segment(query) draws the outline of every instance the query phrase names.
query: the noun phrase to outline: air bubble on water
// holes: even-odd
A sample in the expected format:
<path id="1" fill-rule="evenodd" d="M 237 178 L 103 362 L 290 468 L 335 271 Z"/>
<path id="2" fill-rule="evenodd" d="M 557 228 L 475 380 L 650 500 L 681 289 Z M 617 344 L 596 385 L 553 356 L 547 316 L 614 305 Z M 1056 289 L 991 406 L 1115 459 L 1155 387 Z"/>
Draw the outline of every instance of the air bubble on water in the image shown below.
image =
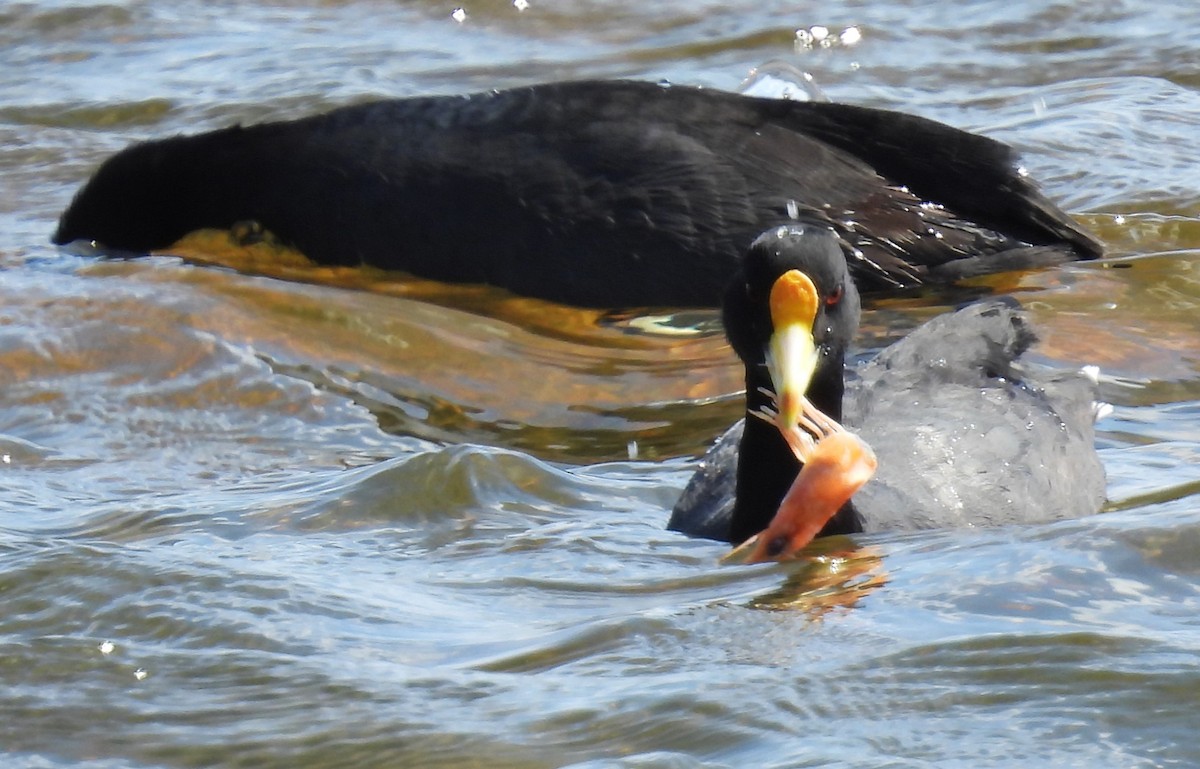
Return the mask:
<path id="1" fill-rule="evenodd" d="M 862 39 L 862 33 L 860 28 L 855 26 L 846 27 L 837 33 L 827 26 L 818 24 L 804 28 L 800 28 L 795 31 L 794 47 L 798 51 L 802 49 L 846 47 L 857 45 Z"/>

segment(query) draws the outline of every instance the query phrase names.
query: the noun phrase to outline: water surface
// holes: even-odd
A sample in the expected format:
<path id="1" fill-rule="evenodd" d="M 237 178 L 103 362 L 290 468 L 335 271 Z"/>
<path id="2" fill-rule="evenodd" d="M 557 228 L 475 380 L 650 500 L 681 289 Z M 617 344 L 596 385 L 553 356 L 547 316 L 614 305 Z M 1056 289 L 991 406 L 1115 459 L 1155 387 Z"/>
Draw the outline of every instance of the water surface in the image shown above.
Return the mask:
<path id="1" fill-rule="evenodd" d="M 994 2 L 826 2 L 817 11 L 782 2 L 549 2 L 468 4 L 461 24 L 448 5 L 425 2 L 140 3 L 35 1 L 0 8 L 0 744 L 6 767 L 295 767 L 1196 766 L 1200 667 L 1200 175 L 1194 153 L 1200 134 L 1200 5 Z M 96 164 L 131 141 L 312 112 L 379 97 L 468 91 L 574 77 L 631 77 L 734 89 L 754 66 L 780 58 L 812 73 L 830 98 L 926 115 L 1013 143 L 1047 192 L 1108 242 L 1112 260 L 986 281 L 1029 306 L 1041 331 L 1038 366 L 1101 365 L 1103 397 L 1116 407 L 1097 438 L 1110 481 L 1108 511 L 1090 519 L 1019 529 L 886 534 L 827 541 L 804 563 L 737 569 L 717 566 L 723 547 L 663 531 L 668 511 L 708 442 L 738 415 L 739 375 L 713 312 L 587 313 L 471 287 L 441 287 L 373 273 L 230 261 L 220 268 L 170 256 L 106 262 L 49 246 L 55 219 Z M 864 318 L 864 355 L 953 303 L 955 296 L 907 296 L 876 303 Z"/>

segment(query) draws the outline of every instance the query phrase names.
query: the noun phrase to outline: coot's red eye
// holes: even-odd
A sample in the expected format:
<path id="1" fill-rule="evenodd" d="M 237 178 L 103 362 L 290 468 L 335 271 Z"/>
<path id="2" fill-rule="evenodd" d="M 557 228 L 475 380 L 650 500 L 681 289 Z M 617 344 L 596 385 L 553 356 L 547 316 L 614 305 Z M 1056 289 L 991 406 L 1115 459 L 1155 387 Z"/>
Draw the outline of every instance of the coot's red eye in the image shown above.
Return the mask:
<path id="1" fill-rule="evenodd" d="M 844 293 L 844 286 L 839 284 L 826 298 L 825 302 L 827 306 L 833 306 L 837 304 L 842 300 Z"/>

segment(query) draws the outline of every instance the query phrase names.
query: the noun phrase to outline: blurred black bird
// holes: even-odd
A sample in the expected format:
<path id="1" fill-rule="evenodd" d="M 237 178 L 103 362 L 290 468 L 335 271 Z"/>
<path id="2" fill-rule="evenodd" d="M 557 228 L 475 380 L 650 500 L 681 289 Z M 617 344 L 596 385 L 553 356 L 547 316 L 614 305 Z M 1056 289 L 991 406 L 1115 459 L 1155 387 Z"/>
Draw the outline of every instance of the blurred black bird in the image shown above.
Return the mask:
<path id="1" fill-rule="evenodd" d="M 53 242 L 91 241 L 115 253 L 165 249 L 189 232 L 203 228 L 263 230 L 322 265 L 371 265 L 437 280 L 491 284 L 524 295 L 583 306 L 717 306 L 742 253 L 758 233 L 801 217 L 831 226 L 861 289 L 880 290 L 1099 256 L 1103 246 L 1042 195 L 1018 167 L 1015 152 L 1005 144 L 912 115 L 848 105 L 755 98 L 709 89 L 624 81 L 554 83 L 472 95 L 401 99 L 347 106 L 322 115 L 149 141 L 128 147 L 103 163 L 62 215 Z"/>

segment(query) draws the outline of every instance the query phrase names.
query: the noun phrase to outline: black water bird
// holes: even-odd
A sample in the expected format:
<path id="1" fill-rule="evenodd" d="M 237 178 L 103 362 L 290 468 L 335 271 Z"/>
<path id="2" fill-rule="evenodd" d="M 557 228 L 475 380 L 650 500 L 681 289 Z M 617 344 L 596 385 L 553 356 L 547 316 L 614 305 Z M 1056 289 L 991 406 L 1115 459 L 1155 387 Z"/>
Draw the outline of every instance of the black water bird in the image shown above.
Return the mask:
<path id="1" fill-rule="evenodd" d="M 491 284 L 527 296 L 586 306 L 715 306 L 747 245 L 764 229 L 801 217 L 824 221 L 837 232 L 858 283 L 865 290 L 886 289 L 1099 256 L 1103 246 L 1041 194 L 1018 166 L 1015 152 L 1005 144 L 913 115 L 841 104 L 762 99 L 708 89 L 625 81 L 553 83 L 471 95 L 397 99 L 342 107 L 326 114 L 149 141 L 128 147 L 102 163 L 61 217 L 53 242 L 91 241 L 109 251 L 138 253 L 164 248 L 199 228 L 265 230 L 318 263 L 396 269 L 434 280 Z"/>
<path id="2" fill-rule="evenodd" d="M 754 411 L 802 393 L 821 411 L 844 424 L 870 443 L 879 461 L 875 477 L 829 520 L 821 535 L 867 531 L 1035 523 L 1096 513 L 1105 499 L 1105 476 L 1094 443 L 1094 422 L 1103 405 L 1096 403 L 1096 378 L 1086 372 L 1037 372 L 1019 360 L 1036 338 L 1022 310 L 1011 300 L 987 300 L 932 319 L 852 373 L 845 370 L 846 352 L 860 320 L 859 296 L 834 232 L 823 223 L 797 224 L 769 230 L 754 242 L 726 296 L 723 316 L 730 343 L 745 365 L 747 410 Z M 672 512 L 669 528 L 698 536 L 739 543 L 767 527 L 800 467 L 775 425 L 753 417 L 735 425 L 709 451 Z M 785 329 L 770 305 L 773 286 L 791 270 L 810 278 L 817 298 L 806 317 Z M 774 355 L 775 377 L 767 370 L 768 350 Z"/>

